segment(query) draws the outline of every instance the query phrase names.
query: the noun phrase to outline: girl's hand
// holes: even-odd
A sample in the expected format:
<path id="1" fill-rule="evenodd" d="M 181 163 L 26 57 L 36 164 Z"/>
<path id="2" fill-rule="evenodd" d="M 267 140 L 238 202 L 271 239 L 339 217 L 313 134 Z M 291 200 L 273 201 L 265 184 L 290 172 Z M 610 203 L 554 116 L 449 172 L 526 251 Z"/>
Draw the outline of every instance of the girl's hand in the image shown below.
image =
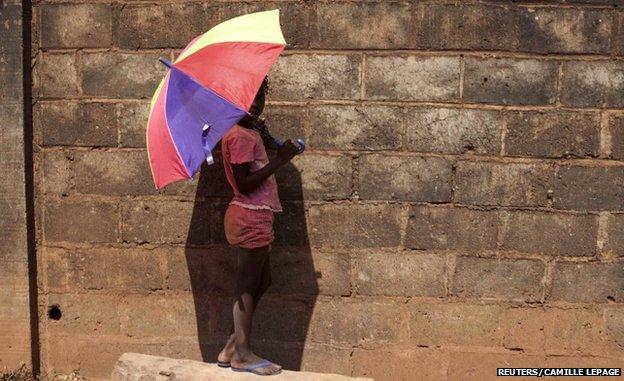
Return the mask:
<path id="1" fill-rule="evenodd" d="M 287 163 L 295 156 L 299 153 L 299 147 L 293 143 L 289 138 L 283 144 L 283 145 L 278 148 L 277 155 L 277 159 L 282 163 Z"/>

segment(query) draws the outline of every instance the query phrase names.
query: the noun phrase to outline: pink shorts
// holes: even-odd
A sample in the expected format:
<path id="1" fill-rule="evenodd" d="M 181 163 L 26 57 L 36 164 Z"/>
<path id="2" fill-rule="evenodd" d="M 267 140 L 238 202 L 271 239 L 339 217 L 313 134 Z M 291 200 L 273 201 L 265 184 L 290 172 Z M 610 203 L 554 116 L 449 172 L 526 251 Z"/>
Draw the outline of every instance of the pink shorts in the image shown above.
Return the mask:
<path id="1" fill-rule="evenodd" d="M 274 211 L 264 209 L 256 210 L 249 209 L 235 204 L 230 204 L 227 209 L 224 218 L 224 228 L 227 241 L 231 245 L 243 248 L 257 248 L 270 245 L 274 239 L 274 232 L 273 228 L 274 216 Z"/>

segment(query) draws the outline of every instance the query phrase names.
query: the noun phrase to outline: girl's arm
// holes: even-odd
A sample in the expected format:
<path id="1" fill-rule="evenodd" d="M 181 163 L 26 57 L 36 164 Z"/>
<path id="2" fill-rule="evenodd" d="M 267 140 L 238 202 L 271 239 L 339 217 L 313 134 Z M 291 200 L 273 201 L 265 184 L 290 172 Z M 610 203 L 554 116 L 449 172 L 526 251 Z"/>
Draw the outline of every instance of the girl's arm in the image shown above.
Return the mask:
<path id="1" fill-rule="evenodd" d="M 278 148 L 277 154 L 275 158 L 270 160 L 268 164 L 256 171 L 252 172 L 250 170 L 250 163 L 234 164 L 232 166 L 234 176 L 238 190 L 242 193 L 245 194 L 254 190 L 267 178 L 275 172 L 279 168 L 289 162 L 298 152 L 298 148 L 289 138 L 282 146 Z"/>

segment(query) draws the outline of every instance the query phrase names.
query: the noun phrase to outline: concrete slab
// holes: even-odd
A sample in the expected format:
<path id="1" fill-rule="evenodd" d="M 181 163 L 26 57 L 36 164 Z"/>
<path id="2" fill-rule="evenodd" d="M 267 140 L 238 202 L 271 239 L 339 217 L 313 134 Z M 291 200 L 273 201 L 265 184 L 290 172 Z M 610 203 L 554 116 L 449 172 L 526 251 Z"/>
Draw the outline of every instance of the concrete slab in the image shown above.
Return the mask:
<path id="1" fill-rule="evenodd" d="M 240 381 L 257 381 L 259 376 L 249 373 L 235 372 L 227 368 L 220 368 L 216 364 L 204 363 L 195 361 L 175 359 L 134 353 L 124 353 L 115 365 L 110 381 L 128 381 L 151 380 L 157 381 L 176 380 L 183 380 Z M 284 371 L 279 374 L 266 378 L 275 381 L 373 381 L 369 378 L 354 378 L 342 375 L 305 372 Z"/>

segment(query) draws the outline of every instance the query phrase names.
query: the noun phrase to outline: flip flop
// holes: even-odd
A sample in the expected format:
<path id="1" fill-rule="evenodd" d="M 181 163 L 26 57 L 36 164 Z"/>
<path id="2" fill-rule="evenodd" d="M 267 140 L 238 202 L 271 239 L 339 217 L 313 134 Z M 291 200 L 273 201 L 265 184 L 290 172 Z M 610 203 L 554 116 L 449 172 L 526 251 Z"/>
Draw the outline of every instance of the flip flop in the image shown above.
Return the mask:
<path id="1" fill-rule="evenodd" d="M 230 362 L 222 362 L 217 360 L 217 365 L 222 368 L 227 368 L 231 367 L 231 366 Z"/>
<path id="2" fill-rule="evenodd" d="M 282 370 L 277 371 L 274 373 L 270 373 L 268 374 L 257 371 L 258 368 L 268 367 L 266 366 L 274 365 L 271 361 L 267 360 L 262 360 L 258 362 L 243 368 L 238 368 L 232 367 L 230 368 L 234 371 L 241 372 L 249 372 L 257 375 L 266 376 L 270 376 L 275 375 L 281 373 Z"/>

